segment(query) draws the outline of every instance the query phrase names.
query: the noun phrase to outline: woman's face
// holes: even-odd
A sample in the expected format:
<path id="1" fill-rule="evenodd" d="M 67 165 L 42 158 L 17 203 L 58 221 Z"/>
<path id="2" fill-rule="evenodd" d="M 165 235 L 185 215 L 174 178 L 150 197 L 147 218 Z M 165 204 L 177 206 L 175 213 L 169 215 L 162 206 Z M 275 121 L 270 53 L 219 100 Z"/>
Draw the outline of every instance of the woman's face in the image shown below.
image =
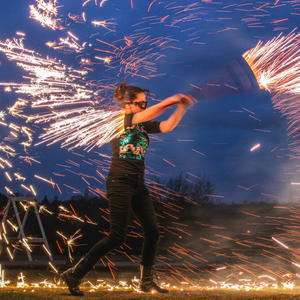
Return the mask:
<path id="1" fill-rule="evenodd" d="M 132 113 L 138 113 L 144 110 L 145 109 L 141 108 L 138 104 L 131 103 L 133 104 L 127 104 L 125 107 L 127 112 L 128 109 L 128 113 L 130 111 Z M 140 102 L 144 102 L 146 101 L 146 97 L 145 93 L 141 92 L 143 93 L 138 93 L 137 96 L 132 102 L 136 102 L 136 103 Z"/>

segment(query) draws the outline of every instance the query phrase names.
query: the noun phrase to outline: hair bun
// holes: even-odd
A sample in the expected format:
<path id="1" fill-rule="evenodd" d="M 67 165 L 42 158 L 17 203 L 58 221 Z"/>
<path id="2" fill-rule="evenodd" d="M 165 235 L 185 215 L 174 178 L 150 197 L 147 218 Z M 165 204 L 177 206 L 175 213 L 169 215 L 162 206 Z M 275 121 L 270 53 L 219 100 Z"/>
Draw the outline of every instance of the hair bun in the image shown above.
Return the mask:
<path id="1" fill-rule="evenodd" d="M 125 94 L 127 86 L 126 82 L 121 82 L 123 83 L 119 84 L 114 93 L 114 96 L 115 100 L 120 101 L 122 100 Z"/>

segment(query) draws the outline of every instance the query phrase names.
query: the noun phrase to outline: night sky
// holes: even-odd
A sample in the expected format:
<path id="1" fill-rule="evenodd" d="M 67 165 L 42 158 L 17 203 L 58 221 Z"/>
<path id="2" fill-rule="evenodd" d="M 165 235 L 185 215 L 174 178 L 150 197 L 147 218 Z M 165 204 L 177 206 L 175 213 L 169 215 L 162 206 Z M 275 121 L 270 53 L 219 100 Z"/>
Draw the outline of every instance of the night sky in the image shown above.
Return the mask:
<path id="1" fill-rule="evenodd" d="M 40 23 L 29 17 L 29 5 L 37 5 L 35 0 L 12 0 L 0 2 L 0 42 L 17 37 L 16 32 L 26 33 L 23 41 L 25 48 L 33 50 L 45 57 L 57 58 L 64 64 L 79 69 L 82 57 L 95 62 L 85 80 L 89 81 L 106 80 L 116 85 L 126 79 L 128 83 L 150 89 L 152 93 L 151 105 L 175 93 L 187 93 L 192 89 L 191 85 L 198 85 L 220 72 L 232 61 L 256 45 L 259 40 L 265 42 L 282 33 L 286 35 L 296 27 L 300 18 L 300 1 L 275 1 L 271 2 L 255 1 L 250 4 L 246 1 L 144 1 L 139 0 L 107 1 L 100 7 L 100 1 L 90 1 L 82 8 L 83 0 L 62 0 L 57 2 L 59 17 L 65 29 L 55 30 L 48 27 L 42 27 Z M 159 175 L 162 179 L 177 175 L 181 172 L 198 176 L 205 176 L 217 187 L 215 199 L 226 203 L 250 201 L 297 201 L 299 193 L 292 182 L 299 182 L 298 159 L 290 159 L 291 151 L 289 145 L 292 140 L 287 134 L 288 121 L 273 106 L 270 94 L 264 90 L 229 97 L 199 101 L 184 117 L 179 126 L 170 133 L 162 134 L 151 140 L 146 157 L 146 177 L 151 179 L 153 175 Z M 96 174 L 96 169 L 107 175 L 108 159 L 98 154 L 110 155 L 110 146 L 106 145 L 88 153 L 81 149 L 70 151 L 60 148 L 60 144 L 32 146 L 27 149 L 30 156 L 41 162 L 29 164 L 18 157 L 26 155 L 18 139 L 6 139 L 11 129 L 0 125 L 0 140 L 17 150 L 17 156 L 8 158 L 14 168 L 6 168 L 0 172 L 0 193 L 5 193 L 5 185 L 15 192 L 28 194 L 19 184 L 33 185 L 41 201 L 46 194 L 50 200 L 57 196 L 61 199 L 67 199 L 76 194 L 70 187 L 77 188 L 83 195 L 89 181 L 91 187 L 105 191 L 104 180 Z M 160 53 L 148 60 L 156 69 L 148 79 L 121 71 L 118 62 L 113 60 L 108 66 L 94 57 L 107 55 L 94 49 L 110 49 L 96 38 L 119 47 L 125 46 L 125 38 L 137 33 L 142 37 L 168 37 L 169 42 L 154 51 Z M 28 83 L 27 72 L 16 66 L 16 62 L 10 61 L 0 51 L 0 82 Z M 80 44 L 87 41 L 87 45 L 82 51 L 76 52 L 71 49 L 54 49 L 46 45 L 49 40 L 58 42 L 61 37 L 66 38 L 69 31 L 79 38 Z M 17 98 L 28 99 L 27 95 L 4 91 L 5 86 L 0 86 L 0 110 L 5 111 L 14 104 Z M 14 181 L 10 182 L 5 175 L 6 170 L 12 175 L 16 171 L 26 177 L 26 182 Z M 62 194 L 50 184 L 35 178 L 35 174 L 52 180 L 59 185 Z M 24 120 L 6 114 L 5 123 L 25 124 Z M 84 11 L 86 15 L 86 22 L 76 23 L 67 14 L 81 16 Z M 28 122 L 27 127 L 36 129 L 33 145 L 39 141 L 38 136 L 44 129 L 34 127 Z M 110 22 L 108 29 L 91 24 L 93 20 Z M 150 49 L 155 46 L 145 42 L 138 51 Z M 173 111 L 170 109 L 157 119 L 164 120 Z M 24 111 L 28 115 L 36 113 L 29 105 Z M 111 100 L 112 91 L 108 91 L 106 104 Z M 0 152 L 0 157 L 8 159 L 5 153 Z M 95 159 L 102 162 L 101 168 L 96 164 Z M 255 150 L 249 151 L 257 144 L 261 146 Z M 102 184 L 92 178 L 94 175 Z M 79 165 L 70 164 L 69 160 Z"/>

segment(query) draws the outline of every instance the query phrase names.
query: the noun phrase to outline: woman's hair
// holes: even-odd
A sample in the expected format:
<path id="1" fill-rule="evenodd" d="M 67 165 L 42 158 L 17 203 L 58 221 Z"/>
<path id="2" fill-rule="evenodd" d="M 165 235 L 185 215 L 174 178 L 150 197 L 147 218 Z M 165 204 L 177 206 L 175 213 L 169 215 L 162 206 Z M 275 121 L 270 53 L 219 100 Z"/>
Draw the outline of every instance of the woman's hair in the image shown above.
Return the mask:
<path id="1" fill-rule="evenodd" d="M 126 82 L 122 82 L 124 83 L 119 84 L 114 93 L 114 99 L 120 102 L 121 102 L 122 105 L 126 104 L 126 102 L 129 102 L 134 100 L 137 98 L 137 94 L 141 93 L 145 93 L 147 98 L 148 97 L 150 96 L 150 92 L 148 89 L 144 89 L 136 86 L 127 86 Z"/>

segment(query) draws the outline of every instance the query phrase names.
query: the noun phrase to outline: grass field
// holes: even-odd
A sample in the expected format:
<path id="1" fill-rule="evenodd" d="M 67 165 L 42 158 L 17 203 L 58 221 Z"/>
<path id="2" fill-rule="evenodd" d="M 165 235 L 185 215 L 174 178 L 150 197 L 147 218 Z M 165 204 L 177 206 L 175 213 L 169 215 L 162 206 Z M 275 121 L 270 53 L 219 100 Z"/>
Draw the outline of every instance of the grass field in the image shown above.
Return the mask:
<path id="1" fill-rule="evenodd" d="M 115 299 L 119 300 L 140 299 L 201 299 L 214 300 L 223 299 L 232 300 L 230 299 L 242 300 L 247 299 L 252 300 L 256 299 L 267 300 L 300 299 L 300 287 L 295 287 L 293 290 L 280 288 L 276 289 L 265 289 L 257 291 L 253 290 L 248 291 L 244 290 L 222 289 L 211 289 L 199 287 L 195 288 L 187 286 L 176 287 L 171 287 L 169 294 L 162 294 L 154 293 L 149 294 L 136 292 L 132 287 L 131 279 L 134 278 L 133 274 L 128 273 L 121 273 L 115 280 L 107 273 L 92 272 L 88 276 L 84 278 L 82 288 L 86 294 L 84 297 L 76 297 L 71 295 L 65 285 L 60 284 L 59 276 L 50 272 L 49 270 L 31 270 L 11 269 L 5 271 L 5 281 L 10 281 L 6 286 L 0 289 L 0 300 L 4 300 L 10 299 L 14 300 L 19 299 L 79 299 Z M 24 286 L 16 287 L 19 282 L 24 282 Z M 120 281 L 127 282 L 127 289 L 125 283 L 120 285 Z M 113 287 L 112 291 L 108 290 Z M 103 286 L 99 285 L 103 282 Z M 21 277 L 22 272 L 23 280 Z"/>
<path id="2" fill-rule="evenodd" d="M 27 289 L 5 288 L 0 290 L 0 300 L 14 299 L 33 299 L 31 300 L 40 299 L 101 299 L 105 300 L 112 299 L 118 300 L 141 299 L 187 299 L 196 299 L 217 300 L 222 299 L 231 300 L 251 300 L 258 299 L 262 300 L 300 299 L 300 291 L 264 291 L 254 292 L 222 290 L 208 291 L 170 291 L 170 293 L 164 295 L 158 294 L 140 294 L 136 292 L 128 291 L 112 291 L 110 292 L 106 290 L 93 292 L 87 292 L 85 297 L 79 297 L 71 296 L 66 289 L 60 289 L 53 290 L 41 288 L 35 288 L 33 292 L 31 288 Z"/>

